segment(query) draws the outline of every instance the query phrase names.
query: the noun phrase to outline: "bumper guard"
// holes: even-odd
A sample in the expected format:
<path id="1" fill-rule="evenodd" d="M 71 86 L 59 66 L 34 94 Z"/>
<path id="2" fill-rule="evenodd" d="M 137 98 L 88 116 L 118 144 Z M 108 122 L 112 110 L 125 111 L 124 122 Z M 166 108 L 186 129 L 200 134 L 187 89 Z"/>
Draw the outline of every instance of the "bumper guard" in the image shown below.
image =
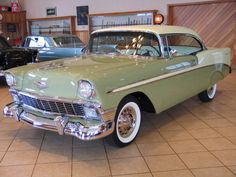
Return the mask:
<path id="1" fill-rule="evenodd" d="M 63 135 L 66 134 L 74 136 L 82 140 L 89 140 L 98 139 L 106 136 L 110 134 L 114 131 L 114 124 L 112 121 L 102 122 L 96 125 L 92 126 L 85 126 L 77 122 L 76 123 L 72 122 L 70 122 L 68 117 L 64 116 L 57 116 L 54 120 L 41 117 L 25 111 L 23 110 L 19 113 L 18 105 L 13 102 L 5 106 L 4 110 L 3 111 L 4 117 L 13 117 L 15 116 L 18 121 L 22 121 L 27 123 L 37 128 L 58 132 L 59 135 Z"/>

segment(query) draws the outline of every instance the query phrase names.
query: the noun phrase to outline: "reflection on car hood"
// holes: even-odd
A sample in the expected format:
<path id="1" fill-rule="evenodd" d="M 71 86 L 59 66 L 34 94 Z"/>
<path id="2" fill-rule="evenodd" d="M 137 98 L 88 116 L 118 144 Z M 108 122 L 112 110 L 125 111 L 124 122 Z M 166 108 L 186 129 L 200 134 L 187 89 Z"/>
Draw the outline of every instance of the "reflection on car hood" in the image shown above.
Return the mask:
<path id="1" fill-rule="evenodd" d="M 107 77 L 112 72 L 113 72 L 119 69 L 121 73 L 123 69 L 128 67 L 137 65 L 140 63 L 145 62 L 145 60 L 141 59 L 136 60 L 135 58 L 131 57 L 122 57 L 91 55 L 83 56 L 83 57 L 67 59 L 57 60 L 49 62 L 40 63 L 37 67 L 28 68 L 26 73 L 24 74 L 24 78 L 22 88 L 25 91 L 35 93 L 40 93 L 45 96 L 47 95 L 52 96 L 62 95 L 67 98 L 76 98 L 78 86 L 78 82 L 80 79 L 91 80 L 95 80 L 102 77 Z"/>

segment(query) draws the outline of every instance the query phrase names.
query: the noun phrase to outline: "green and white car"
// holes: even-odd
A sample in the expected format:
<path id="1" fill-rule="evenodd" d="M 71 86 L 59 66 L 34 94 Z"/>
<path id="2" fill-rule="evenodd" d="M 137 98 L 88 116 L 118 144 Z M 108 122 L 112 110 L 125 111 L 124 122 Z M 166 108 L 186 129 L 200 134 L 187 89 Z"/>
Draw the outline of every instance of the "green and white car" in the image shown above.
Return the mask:
<path id="1" fill-rule="evenodd" d="M 126 26 L 99 30 L 92 33 L 89 44 L 84 55 L 78 58 L 64 59 L 30 65 L 7 70 L 5 75 L 13 101 L 4 107 L 4 115 L 9 116 L 16 116 L 17 120 L 26 122 L 34 127 L 58 132 L 60 135 L 68 134 L 83 140 L 92 140 L 111 135 L 115 143 L 119 146 L 125 146 L 132 142 L 138 134 L 142 119 L 141 111 L 159 113 L 195 95 L 199 95 L 200 100 L 204 102 L 212 100 L 215 96 L 218 82 L 231 72 L 231 53 L 229 48 L 215 49 L 207 49 L 204 45 L 200 36 L 188 28 L 173 26 Z"/>

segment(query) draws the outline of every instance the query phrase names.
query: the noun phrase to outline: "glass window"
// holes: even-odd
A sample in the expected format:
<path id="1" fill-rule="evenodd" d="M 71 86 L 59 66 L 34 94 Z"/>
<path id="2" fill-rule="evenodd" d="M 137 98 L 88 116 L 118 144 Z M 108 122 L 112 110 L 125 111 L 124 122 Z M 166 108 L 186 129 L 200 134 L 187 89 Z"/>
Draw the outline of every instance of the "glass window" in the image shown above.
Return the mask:
<path id="1" fill-rule="evenodd" d="M 91 36 L 91 39 L 89 45 L 89 49 L 90 53 L 96 53 L 96 54 L 100 53 L 105 54 L 109 53 L 113 53 L 121 55 L 131 55 L 150 56 L 157 57 L 161 56 L 160 48 L 158 38 L 154 35 L 149 33 L 135 32 L 105 32 L 103 33 L 96 33 Z"/>
<path id="2" fill-rule="evenodd" d="M 31 37 L 26 40 L 26 45 L 27 43 L 29 47 L 48 47 L 48 45 L 46 41 L 45 41 L 43 37 Z"/>
<path id="3" fill-rule="evenodd" d="M 73 36 L 63 36 L 59 37 L 54 37 L 53 39 L 58 46 L 58 47 L 67 48 L 71 48 L 82 47 L 83 45 L 82 41 L 77 37 Z"/>
<path id="4" fill-rule="evenodd" d="M 164 46 L 164 50 L 167 56 L 167 53 L 172 57 L 178 56 L 195 54 L 198 52 L 203 50 L 203 48 L 201 44 L 198 40 L 193 37 L 189 35 L 181 34 L 172 34 L 174 35 L 169 35 L 161 38 L 165 38 L 165 45 L 163 42 Z"/>

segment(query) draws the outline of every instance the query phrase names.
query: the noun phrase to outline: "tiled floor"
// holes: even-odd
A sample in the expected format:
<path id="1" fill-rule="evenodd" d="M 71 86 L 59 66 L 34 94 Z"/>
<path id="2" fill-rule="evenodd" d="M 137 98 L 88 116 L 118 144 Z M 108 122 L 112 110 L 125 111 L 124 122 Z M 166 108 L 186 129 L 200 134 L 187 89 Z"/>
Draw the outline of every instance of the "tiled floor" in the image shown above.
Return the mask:
<path id="1" fill-rule="evenodd" d="M 236 71 L 234 70 L 232 74 L 219 84 L 218 92 L 215 100 L 210 103 L 201 103 L 196 96 L 158 115 L 143 113 L 143 122 L 140 133 L 135 142 L 124 148 L 118 148 L 111 144 L 109 139 L 86 142 L 67 136 L 60 136 L 55 133 L 32 128 L 20 122 L 17 122 L 13 119 L 4 119 L 0 113 L 0 177 L 109 177 L 196 177 L 231 177 L 236 176 Z M 3 106 L 10 101 L 7 88 L 2 82 L 0 88 L 0 108 L 2 111 Z"/>

